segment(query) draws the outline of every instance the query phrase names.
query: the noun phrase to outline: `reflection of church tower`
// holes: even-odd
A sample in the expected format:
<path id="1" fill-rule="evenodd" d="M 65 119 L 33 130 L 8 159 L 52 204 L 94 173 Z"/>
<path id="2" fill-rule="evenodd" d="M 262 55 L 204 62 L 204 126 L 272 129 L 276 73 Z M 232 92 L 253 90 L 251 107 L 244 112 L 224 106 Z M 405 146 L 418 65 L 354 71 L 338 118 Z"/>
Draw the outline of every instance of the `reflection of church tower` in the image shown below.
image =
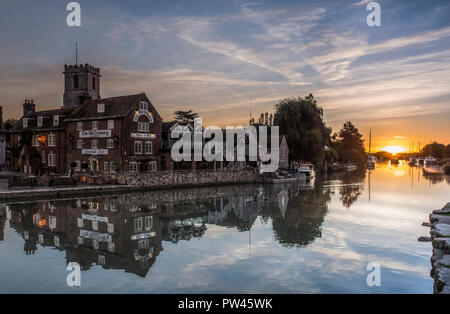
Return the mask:
<path id="1" fill-rule="evenodd" d="M 65 77 L 65 87 L 63 103 L 63 108 L 72 108 L 82 104 L 83 103 L 88 100 L 100 98 L 100 69 L 87 64 L 83 65 L 65 65 L 64 73 Z"/>

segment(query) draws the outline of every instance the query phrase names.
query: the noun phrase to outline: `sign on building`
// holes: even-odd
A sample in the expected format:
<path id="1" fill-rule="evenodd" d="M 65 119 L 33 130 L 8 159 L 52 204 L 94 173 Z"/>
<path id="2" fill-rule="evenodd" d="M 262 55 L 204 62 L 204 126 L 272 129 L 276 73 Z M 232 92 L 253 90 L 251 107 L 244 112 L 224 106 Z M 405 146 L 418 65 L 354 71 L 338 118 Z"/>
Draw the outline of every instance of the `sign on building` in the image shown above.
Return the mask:
<path id="1" fill-rule="evenodd" d="M 80 131 L 79 132 L 79 137 L 82 138 L 104 138 L 111 137 L 111 130 L 82 130 Z"/>
<path id="2" fill-rule="evenodd" d="M 82 154 L 89 155 L 108 155 L 108 149 L 82 149 Z"/>

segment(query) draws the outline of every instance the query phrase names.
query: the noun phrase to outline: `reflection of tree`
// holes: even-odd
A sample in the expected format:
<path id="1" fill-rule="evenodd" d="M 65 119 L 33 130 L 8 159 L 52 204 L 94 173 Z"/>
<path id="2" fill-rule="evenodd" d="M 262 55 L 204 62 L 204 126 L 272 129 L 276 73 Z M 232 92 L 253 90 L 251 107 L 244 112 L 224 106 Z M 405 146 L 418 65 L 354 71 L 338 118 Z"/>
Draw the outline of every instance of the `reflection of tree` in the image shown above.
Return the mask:
<path id="1" fill-rule="evenodd" d="M 352 172 L 347 172 L 337 173 L 333 175 L 333 179 L 337 179 L 341 181 L 341 185 L 339 193 L 340 193 L 340 199 L 344 207 L 350 208 L 352 205 L 358 198 L 362 193 L 364 186 L 363 184 L 365 179 L 366 171 L 363 167 L 357 170 Z"/>
<path id="2" fill-rule="evenodd" d="M 284 218 L 277 203 L 271 204 L 263 210 L 262 215 L 271 217 L 275 237 L 283 246 L 292 247 L 298 247 L 305 246 L 313 242 L 316 237 L 321 237 L 322 233 L 321 226 L 328 209 L 327 203 L 330 199 L 330 195 L 329 190 L 322 190 L 320 187 L 313 190 L 306 190 L 302 191 L 297 195 L 289 199 Z"/>
<path id="3" fill-rule="evenodd" d="M 444 181 L 444 177 L 447 177 L 447 182 L 449 182 L 449 177 L 441 174 L 429 174 L 424 172 L 423 175 L 424 178 L 429 181 L 434 185 L 440 183 Z"/>

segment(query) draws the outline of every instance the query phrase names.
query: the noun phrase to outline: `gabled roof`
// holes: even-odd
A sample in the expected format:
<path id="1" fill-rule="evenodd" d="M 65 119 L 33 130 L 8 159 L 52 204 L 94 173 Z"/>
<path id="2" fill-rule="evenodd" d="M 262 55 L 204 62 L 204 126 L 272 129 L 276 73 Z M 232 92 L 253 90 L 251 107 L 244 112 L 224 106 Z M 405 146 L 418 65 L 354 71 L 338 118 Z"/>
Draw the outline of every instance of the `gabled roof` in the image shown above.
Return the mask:
<path id="1" fill-rule="evenodd" d="M 20 119 L 13 127 L 11 130 L 12 132 L 16 132 L 20 131 L 23 127 L 23 119 L 25 118 L 29 119 L 28 122 L 28 128 L 32 128 L 36 130 L 36 131 L 43 130 L 61 129 L 63 126 L 63 119 L 68 116 L 69 116 L 73 109 L 69 108 L 59 108 L 61 109 L 48 110 L 33 112 L 33 111 L 22 117 Z M 55 126 L 53 124 L 53 116 L 57 115 L 62 117 L 59 124 Z M 44 117 L 42 126 L 38 126 L 38 117 Z"/>
<path id="2" fill-rule="evenodd" d="M 118 118 L 126 116 L 140 101 L 145 101 L 149 103 L 149 112 L 152 108 L 157 118 L 162 119 L 144 93 L 131 95 L 114 97 L 92 100 L 87 101 L 75 109 L 72 114 L 65 120 L 69 122 L 72 121 L 91 120 L 113 118 Z M 106 105 L 103 113 L 99 113 L 97 109 L 97 105 L 102 103 Z"/>

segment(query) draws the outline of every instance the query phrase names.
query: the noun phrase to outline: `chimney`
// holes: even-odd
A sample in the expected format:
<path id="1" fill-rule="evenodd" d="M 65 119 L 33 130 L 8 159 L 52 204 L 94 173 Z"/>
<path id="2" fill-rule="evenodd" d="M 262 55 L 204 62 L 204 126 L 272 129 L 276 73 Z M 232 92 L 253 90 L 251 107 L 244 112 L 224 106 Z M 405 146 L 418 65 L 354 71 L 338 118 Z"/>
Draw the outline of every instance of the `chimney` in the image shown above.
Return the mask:
<path id="1" fill-rule="evenodd" d="M 26 99 L 23 105 L 23 115 L 25 116 L 30 112 L 35 112 L 35 105 L 33 101 L 34 100 L 30 100 Z"/>

